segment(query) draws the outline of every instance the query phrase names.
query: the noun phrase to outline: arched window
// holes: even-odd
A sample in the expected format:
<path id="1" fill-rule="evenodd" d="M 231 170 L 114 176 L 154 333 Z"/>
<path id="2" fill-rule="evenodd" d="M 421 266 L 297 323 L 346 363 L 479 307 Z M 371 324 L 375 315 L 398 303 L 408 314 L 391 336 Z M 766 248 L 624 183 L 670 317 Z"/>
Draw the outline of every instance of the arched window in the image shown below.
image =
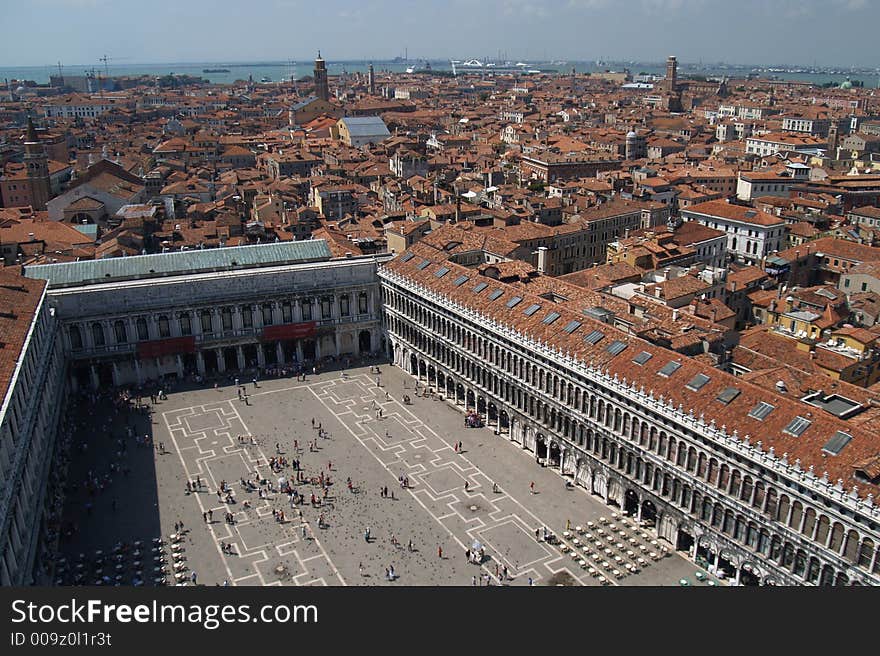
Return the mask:
<path id="1" fill-rule="evenodd" d="M 168 317 L 162 314 L 158 319 L 159 337 L 164 338 L 170 337 L 170 327 Z"/>
<path id="2" fill-rule="evenodd" d="M 114 321 L 114 331 L 115 341 L 118 343 L 125 343 L 128 341 L 127 336 L 127 332 L 125 322 L 121 320 Z"/>
<path id="3" fill-rule="evenodd" d="M 105 346 L 105 339 L 104 328 L 102 324 L 96 322 L 92 324 L 92 332 L 93 342 L 95 346 Z"/>
<path id="4" fill-rule="evenodd" d="M 874 542 L 869 538 L 865 538 L 862 542 L 859 552 L 858 565 L 866 569 L 870 567 L 874 552 Z"/>
<path id="5" fill-rule="evenodd" d="M 69 328 L 69 336 L 71 344 L 72 349 L 77 350 L 83 348 L 82 336 L 79 327 L 75 325 L 71 325 Z"/>
<path id="6" fill-rule="evenodd" d="M 139 317 L 136 321 L 136 328 L 137 332 L 138 340 L 145 340 L 149 339 L 148 325 L 145 318 Z"/>

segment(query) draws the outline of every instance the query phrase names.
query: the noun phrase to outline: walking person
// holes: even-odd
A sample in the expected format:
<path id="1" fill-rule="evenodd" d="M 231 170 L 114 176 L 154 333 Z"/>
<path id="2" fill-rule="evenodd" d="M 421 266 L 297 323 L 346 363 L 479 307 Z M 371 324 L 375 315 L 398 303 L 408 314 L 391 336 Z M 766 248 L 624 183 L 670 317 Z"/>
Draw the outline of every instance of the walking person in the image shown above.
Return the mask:
<path id="1" fill-rule="evenodd" d="M 531 483 L 530 481 L 530 492 L 531 494 L 535 494 L 535 484 L 533 480 Z"/>

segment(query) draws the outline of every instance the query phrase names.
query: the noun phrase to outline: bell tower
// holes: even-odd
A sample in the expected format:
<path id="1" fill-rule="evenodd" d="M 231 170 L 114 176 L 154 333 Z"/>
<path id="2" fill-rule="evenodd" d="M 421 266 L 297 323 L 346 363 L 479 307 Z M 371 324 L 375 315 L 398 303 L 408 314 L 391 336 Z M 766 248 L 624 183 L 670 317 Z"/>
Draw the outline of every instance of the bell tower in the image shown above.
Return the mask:
<path id="1" fill-rule="evenodd" d="M 316 95 L 320 100 L 329 101 L 329 89 L 327 73 L 324 59 L 321 56 L 320 51 L 318 51 L 318 55 L 315 61 L 314 76 Z"/>
<path id="2" fill-rule="evenodd" d="M 40 142 L 33 124 L 32 118 L 28 116 L 24 147 L 24 159 L 31 196 L 31 204 L 35 210 L 45 210 L 50 196 L 50 182 L 48 164 L 48 157 L 43 146 Z"/>

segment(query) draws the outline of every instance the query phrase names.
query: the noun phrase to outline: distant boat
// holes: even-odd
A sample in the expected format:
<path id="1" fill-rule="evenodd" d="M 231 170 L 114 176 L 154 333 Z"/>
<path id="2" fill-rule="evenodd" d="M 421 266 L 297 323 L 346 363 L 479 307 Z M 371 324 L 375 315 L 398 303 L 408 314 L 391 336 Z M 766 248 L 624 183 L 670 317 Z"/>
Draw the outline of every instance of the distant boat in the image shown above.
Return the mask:
<path id="1" fill-rule="evenodd" d="M 263 77 L 260 79 L 260 83 L 268 83 L 272 82 L 271 78 L 267 77 Z"/>
<path id="2" fill-rule="evenodd" d="M 415 67 L 411 66 L 410 66 L 405 69 L 405 71 L 406 73 L 411 74 L 415 72 Z"/>
<path id="3" fill-rule="evenodd" d="M 231 72 L 230 69 L 224 68 L 205 68 L 207 69 L 203 69 L 203 73 L 227 73 Z"/>

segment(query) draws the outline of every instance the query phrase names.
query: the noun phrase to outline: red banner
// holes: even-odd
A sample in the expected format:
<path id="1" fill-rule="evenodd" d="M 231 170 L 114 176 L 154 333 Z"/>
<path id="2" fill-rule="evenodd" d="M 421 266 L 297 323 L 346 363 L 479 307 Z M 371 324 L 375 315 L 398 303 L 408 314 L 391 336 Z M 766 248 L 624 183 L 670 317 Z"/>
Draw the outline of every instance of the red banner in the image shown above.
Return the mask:
<path id="1" fill-rule="evenodd" d="M 196 349 L 196 342 L 194 336 L 181 337 L 157 340 L 138 342 L 136 352 L 138 358 L 148 358 L 187 353 L 194 353 Z"/>
<path id="2" fill-rule="evenodd" d="M 316 331 L 316 322 L 304 322 L 302 323 L 296 323 L 270 326 L 264 327 L 262 334 L 262 339 L 267 341 L 280 340 L 291 340 L 304 338 L 314 336 Z"/>

